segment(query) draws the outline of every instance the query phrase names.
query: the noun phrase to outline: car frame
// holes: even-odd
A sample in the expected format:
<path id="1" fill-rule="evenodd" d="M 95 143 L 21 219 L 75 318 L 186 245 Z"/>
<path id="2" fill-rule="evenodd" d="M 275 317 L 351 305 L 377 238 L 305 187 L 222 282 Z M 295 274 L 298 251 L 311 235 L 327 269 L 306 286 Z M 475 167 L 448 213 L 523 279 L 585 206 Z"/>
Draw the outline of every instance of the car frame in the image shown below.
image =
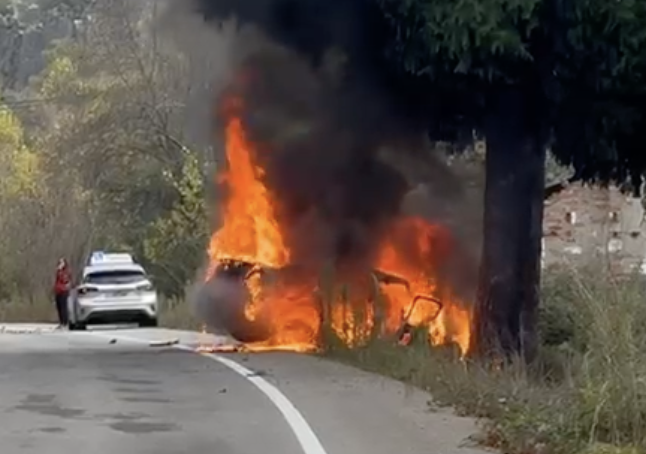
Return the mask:
<path id="1" fill-rule="evenodd" d="M 157 293 L 144 268 L 123 254 L 113 254 L 120 257 L 115 260 L 109 260 L 108 254 L 99 261 L 90 260 L 87 266 L 83 268 L 78 285 L 71 291 L 68 300 L 68 329 L 73 330 L 83 330 L 89 325 L 135 323 L 143 327 L 157 327 L 158 305 L 158 298 Z M 116 276 L 132 274 L 134 280 L 126 282 L 114 282 L 97 280 L 97 276 L 105 277 L 112 274 Z"/>

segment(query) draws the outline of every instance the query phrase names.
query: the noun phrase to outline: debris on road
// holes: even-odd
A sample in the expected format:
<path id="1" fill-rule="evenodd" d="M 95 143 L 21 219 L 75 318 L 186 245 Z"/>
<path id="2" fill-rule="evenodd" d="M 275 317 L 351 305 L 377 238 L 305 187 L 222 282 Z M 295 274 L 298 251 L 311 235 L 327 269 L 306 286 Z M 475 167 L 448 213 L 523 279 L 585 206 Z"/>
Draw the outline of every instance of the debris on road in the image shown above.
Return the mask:
<path id="1" fill-rule="evenodd" d="M 219 353 L 235 353 L 244 352 L 245 348 L 244 344 L 200 344 L 194 349 L 198 353 L 206 354 Z"/>
<path id="2" fill-rule="evenodd" d="M 157 347 L 168 346 L 179 344 L 180 340 L 177 338 L 172 338 L 174 339 L 155 341 L 151 341 L 149 342 L 149 346 L 153 347 Z"/>
<path id="3" fill-rule="evenodd" d="M 206 325 L 203 325 L 200 332 L 197 340 L 197 344 L 194 348 L 194 351 L 201 354 L 224 353 L 234 353 L 244 351 L 245 345 L 230 338 L 226 340 L 220 339 L 208 333 Z"/>

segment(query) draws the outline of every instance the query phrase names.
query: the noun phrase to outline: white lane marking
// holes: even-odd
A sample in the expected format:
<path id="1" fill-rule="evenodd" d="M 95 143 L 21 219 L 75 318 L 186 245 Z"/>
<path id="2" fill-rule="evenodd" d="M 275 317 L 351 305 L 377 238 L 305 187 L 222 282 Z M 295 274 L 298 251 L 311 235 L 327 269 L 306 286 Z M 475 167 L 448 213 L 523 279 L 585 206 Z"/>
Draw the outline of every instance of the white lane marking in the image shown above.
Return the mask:
<path id="1" fill-rule="evenodd" d="M 304 454 L 327 454 L 316 434 L 302 415 L 289 399 L 275 386 L 251 370 L 232 360 L 216 354 L 208 354 L 196 352 L 193 348 L 180 344 L 169 347 L 199 354 L 222 364 L 249 381 L 270 400 L 281 413 L 300 444 Z M 90 331 L 86 334 L 109 339 L 119 339 L 139 344 L 149 344 L 151 340 L 140 339 L 135 337 L 120 335 L 114 335 L 103 332 Z"/>

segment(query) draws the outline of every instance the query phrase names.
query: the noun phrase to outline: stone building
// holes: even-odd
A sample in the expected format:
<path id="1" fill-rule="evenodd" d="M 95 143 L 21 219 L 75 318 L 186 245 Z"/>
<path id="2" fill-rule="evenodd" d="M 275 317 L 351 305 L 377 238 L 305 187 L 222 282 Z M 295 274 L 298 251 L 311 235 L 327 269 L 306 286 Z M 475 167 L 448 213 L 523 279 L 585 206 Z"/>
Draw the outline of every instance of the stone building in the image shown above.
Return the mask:
<path id="1" fill-rule="evenodd" d="M 645 214 L 642 200 L 622 193 L 615 187 L 603 188 L 572 184 L 554 193 L 546 200 L 543 230 L 543 263 L 547 266 L 557 263 L 584 264 L 602 259 L 617 271 L 628 271 L 641 267 L 646 257 L 646 229 Z"/>

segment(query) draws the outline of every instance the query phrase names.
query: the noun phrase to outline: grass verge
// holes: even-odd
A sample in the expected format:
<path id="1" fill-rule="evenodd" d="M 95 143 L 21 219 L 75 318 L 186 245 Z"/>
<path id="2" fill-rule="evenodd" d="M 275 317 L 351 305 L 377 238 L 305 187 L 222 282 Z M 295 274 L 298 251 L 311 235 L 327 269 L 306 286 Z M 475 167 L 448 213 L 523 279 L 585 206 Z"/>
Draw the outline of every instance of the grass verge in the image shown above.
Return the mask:
<path id="1" fill-rule="evenodd" d="M 0 301 L 0 323 L 57 323 L 58 321 L 55 306 L 53 301 L 39 300 L 32 302 L 24 302 L 18 298 L 15 302 Z M 159 305 L 159 322 L 160 326 L 170 327 L 178 329 L 197 330 L 200 325 L 191 312 L 189 305 L 182 300 L 174 299 L 161 299 Z"/>
<path id="2" fill-rule="evenodd" d="M 29 302 L 25 302 L 20 299 L 16 299 L 16 301 L 0 301 L 0 323 L 57 323 L 57 318 L 54 302 L 39 301 Z"/>

